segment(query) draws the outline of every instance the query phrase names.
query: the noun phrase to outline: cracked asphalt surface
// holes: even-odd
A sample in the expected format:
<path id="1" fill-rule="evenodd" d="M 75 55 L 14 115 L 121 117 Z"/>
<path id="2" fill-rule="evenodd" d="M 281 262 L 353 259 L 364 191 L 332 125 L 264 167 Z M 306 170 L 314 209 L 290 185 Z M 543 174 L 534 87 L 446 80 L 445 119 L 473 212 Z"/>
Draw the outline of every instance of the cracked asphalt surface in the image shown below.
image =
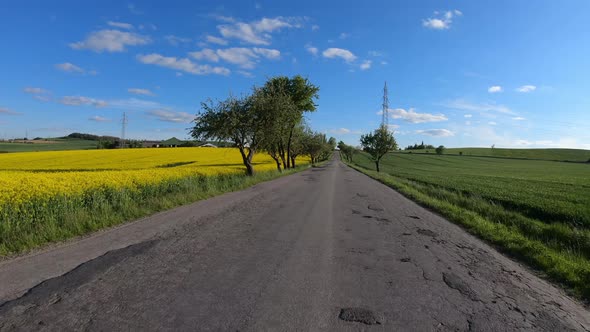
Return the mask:
<path id="1" fill-rule="evenodd" d="M 0 331 L 126 330 L 247 331 L 318 330 L 491 331 L 530 330 L 562 331 L 590 329 L 590 312 L 556 288 L 444 219 L 422 208 L 391 189 L 347 167 L 336 157 L 329 164 L 232 193 L 169 211 L 71 243 L 28 256 L 0 263 Z"/>

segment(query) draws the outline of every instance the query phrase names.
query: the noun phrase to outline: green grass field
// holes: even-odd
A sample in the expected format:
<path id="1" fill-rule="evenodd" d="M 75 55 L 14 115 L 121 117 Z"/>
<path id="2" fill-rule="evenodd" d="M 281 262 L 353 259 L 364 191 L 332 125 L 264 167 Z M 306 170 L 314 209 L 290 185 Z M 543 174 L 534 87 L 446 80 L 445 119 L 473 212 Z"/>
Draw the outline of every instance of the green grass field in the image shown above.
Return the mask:
<path id="1" fill-rule="evenodd" d="M 97 149 L 97 142 L 89 140 L 69 139 L 50 139 L 51 143 L 44 143 L 41 141 L 35 141 L 35 143 L 16 143 L 0 142 L 0 153 L 23 152 L 48 151 L 71 150 L 78 150 Z"/>
<path id="2" fill-rule="evenodd" d="M 365 153 L 355 155 L 355 164 L 362 171 L 393 187 L 418 202 L 434 209 L 451 220 L 464 226 L 473 233 L 496 245 L 501 249 L 541 270 L 554 280 L 565 284 L 583 299 L 590 300 L 590 164 L 532 160 L 480 157 L 395 153 L 391 153 L 382 158 L 381 173 L 374 172 L 375 167 Z"/>
<path id="3" fill-rule="evenodd" d="M 480 148 L 449 148 L 445 150 L 444 154 L 449 155 L 458 155 L 462 152 L 463 156 L 480 156 L 504 158 L 512 158 L 533 159 L 559 161 L 586 162 L 590 160 L 590 150 L 574 149 L 528 149 Z M 434 154 L 436 153 L 434 149 L 427 149 L 423 150 L 411 150 L 412 154 L 419 154 L 423 153 Z M 411 151 L 404 151 L 401 153 L 408 153 Z"/>

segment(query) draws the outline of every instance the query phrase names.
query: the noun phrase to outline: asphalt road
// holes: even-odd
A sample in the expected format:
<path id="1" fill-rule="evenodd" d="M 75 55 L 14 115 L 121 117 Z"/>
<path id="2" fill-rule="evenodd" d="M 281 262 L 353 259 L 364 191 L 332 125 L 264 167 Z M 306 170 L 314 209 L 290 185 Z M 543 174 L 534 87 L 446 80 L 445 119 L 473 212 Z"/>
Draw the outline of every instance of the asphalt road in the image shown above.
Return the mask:
<path id="1" fill-rule="evenodd" d="M 557 289 L 444 219 L 420 207 L 389 188 L 345 166 L 336 158 L 326 166 L 312 169 L 236 192 L 169 211 L 74 242 L 0 264 L 0 330 L 89 330 L 282 331 L 287 330 L 310 331 L 384 330 L 423 331 L 446 330 L 475 331 L 536 330 L 559 331 L 590 329 L 590 312 Z"/>

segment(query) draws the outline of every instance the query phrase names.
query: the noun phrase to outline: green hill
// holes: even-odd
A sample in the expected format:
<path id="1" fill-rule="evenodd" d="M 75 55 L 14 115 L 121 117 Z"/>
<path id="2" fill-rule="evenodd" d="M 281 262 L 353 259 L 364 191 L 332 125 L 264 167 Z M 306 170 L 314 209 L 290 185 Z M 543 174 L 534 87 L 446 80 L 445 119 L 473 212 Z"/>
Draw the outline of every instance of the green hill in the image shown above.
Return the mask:
<path id="1" fill-rule="evenodd" d="M 444 153 L 446 155 L 454 155 L 473 156 L 508 158 L 546 160 L 579 162 L 586 162 L 590 160 L 590 150 L 574 149 L 526 149 L 488 148 L 447 148 Z M 434 149 L 426 149 L 424 150 L 418 150 L 402 151 L 402 153 L 424 153 L 435 154 Z"/>

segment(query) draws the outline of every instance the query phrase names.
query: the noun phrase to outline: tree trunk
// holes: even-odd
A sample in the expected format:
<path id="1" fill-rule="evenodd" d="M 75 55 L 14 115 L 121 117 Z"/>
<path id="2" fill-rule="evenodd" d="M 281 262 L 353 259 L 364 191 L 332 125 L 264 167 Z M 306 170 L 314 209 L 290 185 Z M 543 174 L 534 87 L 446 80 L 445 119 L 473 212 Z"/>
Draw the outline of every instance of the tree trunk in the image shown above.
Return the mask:
<path id="1" fill-rule="evenodd" d="M 243 147 L 240 147 L 239 150 L 243 159 L 243 162 L 246 168 L 246 173 L 249 177 L 254 175 L 254 171 L 253 166 L 251 162 L 253 155 L 253 154 L 252 150 L 249 151 L 247 156 Z"/>
<path id="2" fill-rule="evenodd" d="M 375 164 L 376 164 L 376 168 L 377 172 L 380 172 L 379 165 L 379 161 L 376 161 Z"/>
<path id="3" fill-rule="evenodd" d="M 286 165 L 288 164 L 286 160 L 285 152 L 284 148 L 281 143 L 279 143 L 278 148 L 279 154 L 282 161 L 283 167 L 283 169 L 285 169 L 289 166 Z"/>
<path id="4" fill-rule="evenodd" d="M 294 168 L 296 167 L 295 160 L 296 160 L 296 156 L 291 156 L 291 167 Z"/>
<path id="5" fill-rule="evenodd" d="M 278 158 L 273 158 L 275 161 L 277 166 L 277 170 L 280 172 L 282 172 L 281 165 L 281 163 Z"/>
<path id="6" fill-rule="evenodd" d="M 287 160 L 289 163 L 291 151 L 291 145 L 294 128 L 296 126 L 293 126 L 290 131 L 290 132 L 287 144 Z M 292 167 L 294 168 L 294 165 L 291 165 L 287 164 L 287 168 Z"/>

